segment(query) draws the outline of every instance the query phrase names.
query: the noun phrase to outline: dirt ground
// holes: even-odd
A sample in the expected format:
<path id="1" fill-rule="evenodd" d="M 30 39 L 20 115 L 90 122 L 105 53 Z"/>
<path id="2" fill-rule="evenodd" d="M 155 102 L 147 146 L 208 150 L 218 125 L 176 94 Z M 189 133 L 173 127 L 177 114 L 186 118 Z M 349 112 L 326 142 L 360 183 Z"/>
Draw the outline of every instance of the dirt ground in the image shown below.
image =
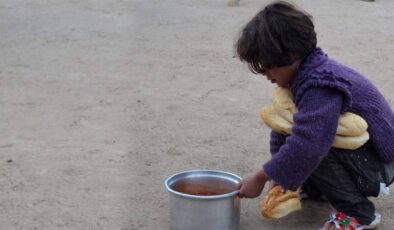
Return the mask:
<path id="1" fill-rule="evenodd" d="M 233 44 L 242 26 L 268 1 L 256 0 L 242 0 L 238 7 L 228 7 L 226 0 L 126 0 L 112 1 L 38 0 L 24 1 L 0 0 L 0 7 L 0 202 L 0 228 L 6 230 L 23 229 L 51 230 L 55 229 L 100 230 L 169 229 L 169 209 L 168 194 L 164 187 L 164 181 L 168 176 L 181 171 L 195 169 L 213 169 L 227 171 L 244 176 L 258 168 L 269 158 L 268 147 L 269 129 L 260 123 L 259 108 L 268 103 L 274 87 L 263 78 L 249 73 L 247 67 L 234 58 Z M 377 0 L 373 3 L 354 0 L 300 0 L 295 2 L 314 15 L 320 45 L 329 55 L 367 75 L 394 106 L 394 0 Z M 303 210 L 278 221 L 263 220 L 259 213 L 259 199 L 241 201 L 241 230 L 317 229 L 325 220 L 330 209 L 327 203 L 305 202 Z M 376 200 L 377 211 L 383 215 L 383 223 L 379 229 L 393 230 L 394 197 L 390 196 Z"/>

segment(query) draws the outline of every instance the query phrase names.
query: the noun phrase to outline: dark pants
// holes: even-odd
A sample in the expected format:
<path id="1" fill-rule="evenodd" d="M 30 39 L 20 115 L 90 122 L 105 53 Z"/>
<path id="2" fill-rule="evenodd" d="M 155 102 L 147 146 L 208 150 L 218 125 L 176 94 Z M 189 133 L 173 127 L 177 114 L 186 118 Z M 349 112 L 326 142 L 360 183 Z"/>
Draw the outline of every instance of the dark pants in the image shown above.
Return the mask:
<path id="1" fill-rule="evenodd" d="M 372 145 L 368 142 L 363 146 L 355 150 L 350 150 L 331 148 L 329 153 L 321 162 L 315 171 L 309 177 L 303 185 L 301 189 L 312 198 L 317 198 L 324 195 L 331 204 L 338 212 L 342 212 L 357 219 L 365 225 L 370 224 L 374 219 L 375 208 L 373 203 L 366 197 L 373 196 L 378 196 L 380 189 L 380 183 L 383 182 L 388 186 L 393 182 L 394 168 L 394 164 L 384 165 L 380 160 Z"/>

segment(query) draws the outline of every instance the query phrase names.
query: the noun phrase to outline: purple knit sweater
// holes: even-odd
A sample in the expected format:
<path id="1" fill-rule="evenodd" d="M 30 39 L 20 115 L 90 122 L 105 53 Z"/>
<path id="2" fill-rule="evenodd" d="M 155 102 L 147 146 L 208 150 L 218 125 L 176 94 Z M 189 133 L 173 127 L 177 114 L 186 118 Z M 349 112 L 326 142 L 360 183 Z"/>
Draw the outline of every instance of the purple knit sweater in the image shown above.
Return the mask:
<path id="1" fill-rule="evenodd" d="M 263 165 L 265 173 L 284 188 L 293 190 L 302 185 L 307 178 L 317 167 L 321 160 L 328 154 L 335 136 L 340 113 L 352 112 L 364 118 L 368 124 L 368 131 L 370 135 L 370 139 L 382 161 L 386 163 L 394 162 L 394 114 L 389 105 L 378 90 L 365 77 L 351 69 L 329 58 L 320 48 L 316 48 L 310 55 L 303 60 L 297 73 L 292 83 L 291 88 L 298 111 L 294 116 L 294 126 L 292 130 L 292 135 L 286 138 L 285 144 L 281 145 L 276 132 L 271 133 L 270 147 L 272 159 Z"/>

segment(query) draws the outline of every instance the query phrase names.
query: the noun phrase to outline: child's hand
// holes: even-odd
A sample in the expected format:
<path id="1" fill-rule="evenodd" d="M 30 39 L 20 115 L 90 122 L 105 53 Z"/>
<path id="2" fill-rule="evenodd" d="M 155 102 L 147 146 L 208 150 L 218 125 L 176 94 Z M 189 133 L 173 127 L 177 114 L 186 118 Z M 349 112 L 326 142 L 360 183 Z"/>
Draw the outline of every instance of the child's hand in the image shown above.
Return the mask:
<path id="1" fill-rule="evenodd" d="M 258 170 L 253 174 L 246 177 L 238 184 L 239 193 L 239 197 L 244 198 L 255 198 L 259 196 L 264 188 L 265 184 L 269 179 L 267 175 L 261 170 Z"/>

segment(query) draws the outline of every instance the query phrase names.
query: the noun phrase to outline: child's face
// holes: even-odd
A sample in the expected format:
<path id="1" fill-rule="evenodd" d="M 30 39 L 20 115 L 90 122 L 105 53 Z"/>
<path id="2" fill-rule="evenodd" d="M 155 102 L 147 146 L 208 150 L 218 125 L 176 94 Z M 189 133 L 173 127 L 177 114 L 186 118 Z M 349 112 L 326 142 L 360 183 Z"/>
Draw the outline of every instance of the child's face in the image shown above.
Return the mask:
<path id="1" fill-rule="evenodd" d="M 269 68 L 262 72 L 262 75 L 266 76 L 268 80 L 272 81 L 270 82 L 276 84 L 281 87 L 289 87 L 290 83 L 296 74 L 300 62 L 299 60 L 292 62 L 294 63 L 288 66 L 278 67 Z"/>

